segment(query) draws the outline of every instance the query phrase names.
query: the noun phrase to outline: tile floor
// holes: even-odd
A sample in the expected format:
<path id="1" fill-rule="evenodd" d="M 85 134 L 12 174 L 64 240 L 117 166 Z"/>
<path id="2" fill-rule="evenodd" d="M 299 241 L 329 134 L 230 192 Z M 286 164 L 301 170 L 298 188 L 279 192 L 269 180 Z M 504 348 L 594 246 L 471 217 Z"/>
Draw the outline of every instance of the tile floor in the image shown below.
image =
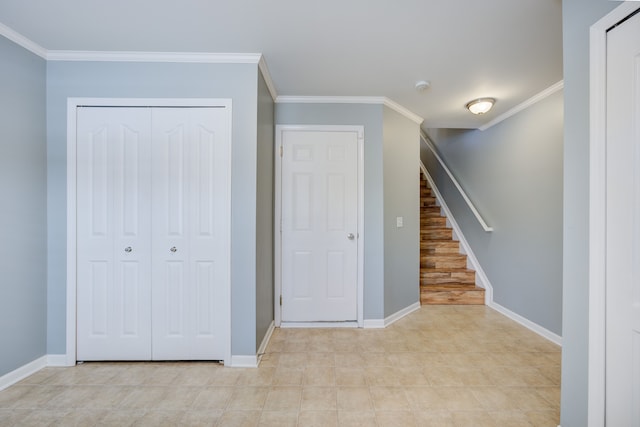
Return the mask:
<path id="1" fill-rule="evenodd" d="M 560 378 L 560 348 L 485 306 L 426 306 L 384 329 L 276 329 L 258 369 L 227 368 L 213 363 L 196 362 L 132 363 L 86 363 L 70 368 L 47 368 L 0 392 L 0 425 L 116 426 L 140 425 L 269 426 L 515 426 L 555 427 L 559 424 Z"/>

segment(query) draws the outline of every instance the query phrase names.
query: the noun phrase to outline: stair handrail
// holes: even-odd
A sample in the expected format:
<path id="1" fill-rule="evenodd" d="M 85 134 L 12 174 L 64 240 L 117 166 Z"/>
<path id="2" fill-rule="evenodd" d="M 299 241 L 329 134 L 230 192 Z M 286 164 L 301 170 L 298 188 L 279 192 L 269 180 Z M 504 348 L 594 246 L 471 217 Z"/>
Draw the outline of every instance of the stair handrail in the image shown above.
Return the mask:
<path id="1" fill-rule="evenodd" d="M 486 233 L 494 231 L 493 227 L 488 226 L 484 220 L 455 177 L 444 162 L 437 152 L 430 139 L 422 130 L 420 133 L 421 139 L 433 154 L 447 174 L 465 201 L 469 208 L 476 218 Z"/>

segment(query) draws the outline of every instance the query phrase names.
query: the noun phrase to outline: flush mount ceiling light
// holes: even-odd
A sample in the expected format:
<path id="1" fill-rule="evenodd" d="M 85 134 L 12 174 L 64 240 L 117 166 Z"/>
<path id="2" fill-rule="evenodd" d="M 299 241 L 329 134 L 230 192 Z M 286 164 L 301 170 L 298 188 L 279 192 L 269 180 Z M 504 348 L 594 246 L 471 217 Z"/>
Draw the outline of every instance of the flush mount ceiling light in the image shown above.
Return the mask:
<path id="1" fill-rule="evenodd" d="M 493 106 L 496 101 L 494 98 L 480 98 L 473 100 L 466 104 L 466 108 L 472 113 L 478 115 L 487 113 Z"/>

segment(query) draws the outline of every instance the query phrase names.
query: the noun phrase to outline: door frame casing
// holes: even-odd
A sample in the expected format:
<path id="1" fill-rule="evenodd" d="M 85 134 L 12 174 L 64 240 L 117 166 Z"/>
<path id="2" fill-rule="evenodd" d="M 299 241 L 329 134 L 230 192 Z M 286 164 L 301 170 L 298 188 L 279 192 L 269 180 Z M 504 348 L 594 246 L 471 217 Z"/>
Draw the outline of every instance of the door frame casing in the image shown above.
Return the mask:
<path id="1" fill-rule="evenodd" d="M 281 227 L 282 215 L 282 158 L 280 154 L 282 145 L 282 135 L 285 131 L 352 132 L 357 133 L 358 144 L 357 163 L 357 199 L 357 232 L 358 236 L 357 243 L 357 294 L 356 298 L 357 310 L 357 323 L 341 322 L 316 322 L 294 323 L 288 322 L 288 326 L 328 327 L 351 326 L 364 327 L 364 321 L 364 227 L 364 125 L 276 125 L 275 146 L 274 154 L 275 158 L 274 242 L 274 322 L 277 327 L 282 327 L 280 298 L 282 291 L 282 231 Z"/>
<path id="2" fill-rule="evenodd" d="M 607 56 L 607 33 L 609 29 L 623 20 L 640 8 L 637 2 L 625 2 L 590 27 L 590 99 L 589 198 L 589 272 L 588 379 L 588 427 L 597 427 L 605 424 L 606 398 L 606 281 L 606 150 L 607 84 L 606 80 Z"/>
<path id="3" fill-rule="evenodd" d="M 225 323 L 223 329 L 225 344 L 225 365 L 231 366 L 231 211 L 231 181 L 232 135 L 232 100 L 225 98 L 75 98 L 67 98 L 67 210 L 66 293 L 66 343 L 65 366 L 72 366 L 76 364 L 77 315 L 76 311 L 77 303 L 77 196 L 76 186 L 77 180 L 77 117 L 76 112 L 78 107 L 223 107 L 229 109 L 228 134 L 229 154 L 227 175 L 228 187 L 227 197 L 225 201 L 227 208 L 227 223 L 225 227 L 226 239 L 227 263 L 222 267 L 226 269 L 225 275 L 228 279 L 222 293 L 227 311 L 224 315 Z"/>

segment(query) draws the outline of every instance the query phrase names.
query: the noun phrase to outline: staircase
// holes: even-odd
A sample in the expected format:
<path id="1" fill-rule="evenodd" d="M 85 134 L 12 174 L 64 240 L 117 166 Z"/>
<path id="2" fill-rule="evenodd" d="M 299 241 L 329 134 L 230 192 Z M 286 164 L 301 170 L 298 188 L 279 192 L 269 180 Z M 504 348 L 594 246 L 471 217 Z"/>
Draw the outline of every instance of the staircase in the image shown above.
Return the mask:
<path id="1" fill-rule="evenodd" d="M 420 211 L 421 222 L 420 231 L 420 296 L 422 305 L 430 304 L 434 305 L 439 304 L 480 305 L 484 304 L 484 289 L 476 286 L 475 281 L 475 271 L 467 268 L 467 255 L 460 253 L 459 241 L 453 240 L 452 229 L 446 224 L 447 218 L 441 214 L 441 210 L 424 175 L 420 172 Z"/>

